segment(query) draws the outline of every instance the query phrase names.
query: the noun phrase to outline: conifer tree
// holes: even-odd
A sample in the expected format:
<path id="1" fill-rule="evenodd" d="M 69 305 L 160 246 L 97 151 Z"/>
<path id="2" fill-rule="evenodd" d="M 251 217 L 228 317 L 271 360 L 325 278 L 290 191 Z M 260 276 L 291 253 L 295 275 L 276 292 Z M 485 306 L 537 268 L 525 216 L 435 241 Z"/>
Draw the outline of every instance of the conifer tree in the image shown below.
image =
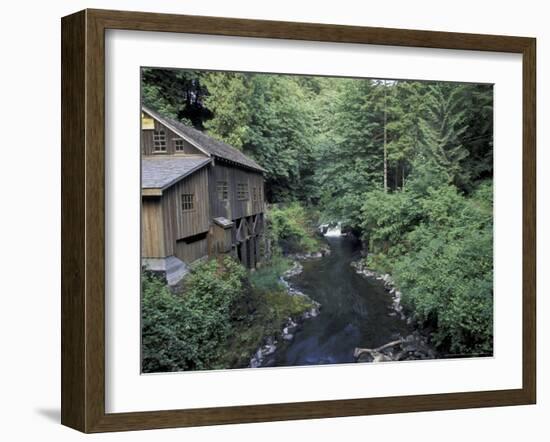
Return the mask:
<path id="1" fill-rule="evenodd" d="M 319 154 L 319 168 L 317 176 L 321 191 L 321 203 L 332 217 L 348 222 L 352 225 L 358 225 L 357 215 L 362 204 L 362 194 L 366 192 L 383 186 L 383 122 L 381 110 L 377 102 L 376 84 L 372 80 L 345 80 L 341 91 L 336 98 L 328 134 L 330 140 Z"/>
<path id="2" fill-rule="evenodd" d="M 465 86 L 446 83 L 437 83 L 429 86 L 429 91 L 424 98 L 424 108 L 423 117 L 420 124 L 421 144 L 421 154 L 431 167 L 445 176 L 450 183 L 459 184 L 469 180 L 469 171 L 462 169 L 462 161 L 468 156 L 468 152 L 462 143 L 462 137 L 468 127 L 465 118 L 466 113 L 462 102 Z"/>

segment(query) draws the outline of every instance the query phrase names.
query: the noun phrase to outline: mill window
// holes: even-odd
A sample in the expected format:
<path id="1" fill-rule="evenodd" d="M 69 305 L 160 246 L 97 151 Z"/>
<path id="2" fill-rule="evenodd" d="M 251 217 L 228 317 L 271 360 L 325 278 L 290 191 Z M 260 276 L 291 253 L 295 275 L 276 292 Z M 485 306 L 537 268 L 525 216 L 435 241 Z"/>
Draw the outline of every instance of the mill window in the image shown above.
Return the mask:
<path id="1" fill-rule="evenodd" d="M 218 200 L 221 201 L 227 201 L 228 199 L 228 186 L 227 181 L 218 181 L 217 184 L 217 188 Z"/>
<path id="2" fill-rule="evenodd" d="M 184 212 L 193 211 L 194 209 L 194 194 L 182 194 L 181 196 L 182 210 Z"/>
<path id="3" fill-rule="evenodd" d="M 166 135 L 164 131 L 165 130 L 155 130 L 153 134 L 153 146 L 154 152 L 166 152 Z"/>
<path id="4" fill-rule="evenodd" d="M 249 195 L 248 184 L 246 183 L 237 183 L 237 199 L 242 201 L 243 200 L 247 200 L 249 199 Z"/>
<path id="5" fill-rule="evenodd" d="M 178 152 L 183 152 L 184 150 L 184 143 L 183 139 L 179 138 L 175 138 L 177 139 L 174 139 L 175 151 Z"/>

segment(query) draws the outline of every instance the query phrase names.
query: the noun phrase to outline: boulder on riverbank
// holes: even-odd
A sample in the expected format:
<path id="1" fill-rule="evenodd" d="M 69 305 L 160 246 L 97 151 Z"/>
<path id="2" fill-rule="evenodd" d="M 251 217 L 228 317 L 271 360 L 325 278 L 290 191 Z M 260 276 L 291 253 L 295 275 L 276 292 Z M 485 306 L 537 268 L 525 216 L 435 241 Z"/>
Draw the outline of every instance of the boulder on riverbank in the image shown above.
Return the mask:
<path id="1" fill-rule="evenodd" d="M 318 251 L 305 253 L 299 253 L 291 254 L 287 255 L 287 257 L 298 261 L 302 260 L 317 259 L 330 255 L 331 251 L 329 247 L 327 246 L 323 246 L 325 247 L 321 247 Z"/>

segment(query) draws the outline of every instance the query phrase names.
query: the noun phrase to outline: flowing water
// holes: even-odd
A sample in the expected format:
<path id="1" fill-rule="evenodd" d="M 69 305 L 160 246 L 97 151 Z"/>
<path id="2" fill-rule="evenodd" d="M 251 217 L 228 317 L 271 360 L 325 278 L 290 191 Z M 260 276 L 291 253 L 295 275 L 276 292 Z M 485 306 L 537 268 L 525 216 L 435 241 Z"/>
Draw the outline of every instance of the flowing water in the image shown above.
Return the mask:
<path id="1" fill-rule="evenodd" d="M 264 361 L 263 366 L 288 366 L 345 363 L 355 362 L 353 354 L 355 347 L 375 348 L 412 332 L 406 322 L 395 316 L 390 316 L 392 302 L 391 297 L 384 289 L 383 282 L 357 274 L 350 263 L 360 258 L 360 243 L 349 236 L 326 236 L 331 248 L 331 254 L 322 258 L 303 261 L 303 272 L 291 279 L 291 284 L 321 304 L 321 314 L 317 317 L 306 320 L 291 342 L 280 346 L 275 353 Z"/>

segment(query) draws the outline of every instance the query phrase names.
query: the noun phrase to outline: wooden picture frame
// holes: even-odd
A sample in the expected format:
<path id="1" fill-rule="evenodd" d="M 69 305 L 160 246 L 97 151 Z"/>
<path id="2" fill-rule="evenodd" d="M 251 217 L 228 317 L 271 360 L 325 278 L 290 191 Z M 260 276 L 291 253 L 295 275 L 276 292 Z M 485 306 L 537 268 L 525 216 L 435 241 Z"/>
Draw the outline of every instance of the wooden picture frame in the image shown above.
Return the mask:
<path id="1" fill-rule="evenodd" d="M 331 417 L 529 404 L 534 404 L 536 399 L 536 159 L 535 155 L 536 111 L 536 42 L 534 38 L 300 23 L 100 10 L 84 10 L 62 19 L 62 405 L 61 424 L 86 432 L 98 432 Z M 521 389 L 483 391 L 258 405 L 106 414 L 105 406 L 105 159 L 105 33 L 107 29 L 151 31 L 281 39 L 500 52 L 521 54 L 523 69 L 523 309 L 523 380 Z"/>

